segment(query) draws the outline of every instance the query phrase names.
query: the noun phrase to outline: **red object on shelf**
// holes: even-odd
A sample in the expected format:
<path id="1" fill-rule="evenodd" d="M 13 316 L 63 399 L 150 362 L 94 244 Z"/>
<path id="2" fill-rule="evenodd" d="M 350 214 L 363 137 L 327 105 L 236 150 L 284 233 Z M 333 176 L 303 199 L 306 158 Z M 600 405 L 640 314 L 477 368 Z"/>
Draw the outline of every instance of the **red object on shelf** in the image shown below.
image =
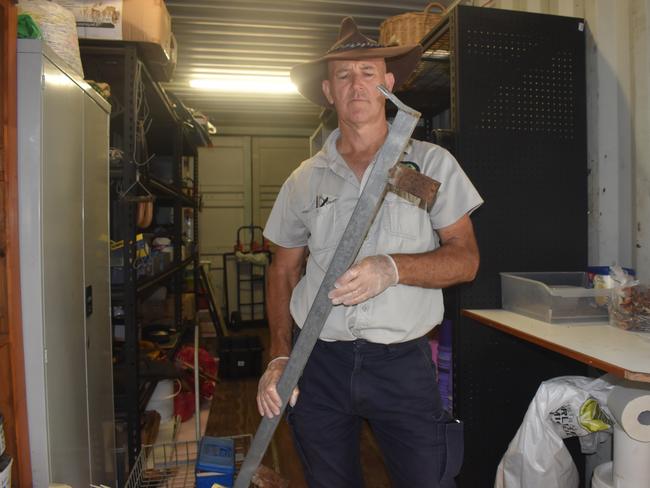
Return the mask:
<path id="1" fill-rule="evenodd" d="M 199 378 L 199 393 L 202 399 L 211 399 L 215 391 L 218 366 L 218 359 L 213 356 L 203 348 L 198 348 Z M 178 366 L 185 371 L 184 379 L 194 392 L 194 347 L 186 345 L 179 350 L 175 357 L 175 361 Z"/>
<path id="2" fill-rule="evenodd" d="M 194 391 L 181 391 L 178 395 L 174 397 L 174 411 L 175 415 L 179 416 L 182 422 L 189 420 L 194 415 L 195 409 L 195 396 Z"/>

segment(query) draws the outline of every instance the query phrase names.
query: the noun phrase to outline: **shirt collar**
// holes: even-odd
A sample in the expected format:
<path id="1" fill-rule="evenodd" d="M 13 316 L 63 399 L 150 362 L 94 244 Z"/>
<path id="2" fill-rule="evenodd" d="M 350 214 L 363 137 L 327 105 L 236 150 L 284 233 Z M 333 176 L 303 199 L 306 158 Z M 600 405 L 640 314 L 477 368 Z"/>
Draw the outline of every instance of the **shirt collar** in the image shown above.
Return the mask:
<path id="1" fill-rule="evenodd" d="M 330 133 L 325 142 L 321 151 L 320 157 L 318 157 L 314 163 L 315 167 L 329 168 L 336 173 L 341 175 L 347 172 L 351 172 L 347 165 L 337 150 L 336 145 L 338 139 L 340 135 L 340 130 L 337 128 Z M 410 139 L 404 150 L 404 156 L 409 156 L 412 149 L 412 143 Z M 392 125 L 388 122 L 389 131 Z"/>

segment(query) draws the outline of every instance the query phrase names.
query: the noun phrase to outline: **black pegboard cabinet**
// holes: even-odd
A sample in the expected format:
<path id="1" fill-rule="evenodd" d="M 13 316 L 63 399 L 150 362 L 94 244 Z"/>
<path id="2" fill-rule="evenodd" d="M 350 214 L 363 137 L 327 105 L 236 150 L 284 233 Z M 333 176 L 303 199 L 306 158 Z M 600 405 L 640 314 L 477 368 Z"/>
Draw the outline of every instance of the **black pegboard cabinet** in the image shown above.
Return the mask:
<path id="1" fill-rule="evenodd" d="M 540 382 L 556 376 L 588 373 L 585 365 L 476 322 L 460 314 L 462 309 L 501 308 L 500 271 L 557 271 L 584 270 L 587 264 L 587 180 L 584 21 L 580 19 L 485 8 L 458 6 L 428 39 L 436 40 L 444 30 L 448 30 L 450 48 L 450 96 L 451 128 L 454 133 L 454 154 L 486 202 L 472 216 L 481 254 L 481 266 L 475 282 L 445 290 L 446 315 L 453 320 L 454 413 L 465 422 L 465 460 L 458 482 L 461 488 L 493 487 L 497 464 L 515 433 Z"/>

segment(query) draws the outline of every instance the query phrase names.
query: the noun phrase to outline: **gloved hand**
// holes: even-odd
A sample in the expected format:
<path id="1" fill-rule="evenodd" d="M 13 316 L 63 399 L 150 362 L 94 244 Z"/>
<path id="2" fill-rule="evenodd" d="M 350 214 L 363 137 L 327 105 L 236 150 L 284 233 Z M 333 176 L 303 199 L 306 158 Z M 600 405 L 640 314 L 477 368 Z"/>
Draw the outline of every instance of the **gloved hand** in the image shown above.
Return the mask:
<path id="1" fill-rule="evenodd" d="M 366 257 L 351 267 L 335 282 L 335 289 L 329 292 L 328 296 L 334 305 L 342 304 L 347 305 L 356 305 L 378 295 L 390 286 L 396 285 L 399 281 L 399 275 L 397 267 L 392 257 L 384 254 Z"/>
<path id="2" fill-rule="evenodd" d="M 270 361 L 258 384 L 257 402 L 260 415 L 272 418 L 280 414 L 280 410 L 282 405 L 282 401 L 277 391 L 277 384 L 284 370 L 289 359 L 288 357 L 279 357 Z M 299 393 L 298 387 L 295 387 L 289 400 L 289 406 L 295 406 Z"/>

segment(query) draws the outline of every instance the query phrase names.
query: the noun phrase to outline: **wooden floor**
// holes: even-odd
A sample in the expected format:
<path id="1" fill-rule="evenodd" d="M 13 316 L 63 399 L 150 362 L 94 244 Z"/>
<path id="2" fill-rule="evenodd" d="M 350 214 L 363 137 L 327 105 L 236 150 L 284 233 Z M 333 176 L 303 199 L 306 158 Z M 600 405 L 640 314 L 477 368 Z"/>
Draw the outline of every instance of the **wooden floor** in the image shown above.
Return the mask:
<path id="1" fill-rule="evenodd" d="M 219 381 L 212 402 L 206 428 L 206 435 L 223 436 L 246 434 L 254 434 L 261 419 L 256 406 L 257 377 L 243 379 L 224 379 Z M 262 463 L 290 481 L 290 488 L 307 488 L 300 461 L 294 447 L 290 430 L 285 418 L 280 423 Z M 381 455 L 367 425 L 362 432 L 361 451 L 362 465 L 367 488 L 388 488 L 390 485 Z M 258 335 L 264 347 L 263 364 L 267 362 L 266 351 L 268 351 L 268 331 L 264 329 L 247 329 L 241 333 L 251 335 Z"/>

